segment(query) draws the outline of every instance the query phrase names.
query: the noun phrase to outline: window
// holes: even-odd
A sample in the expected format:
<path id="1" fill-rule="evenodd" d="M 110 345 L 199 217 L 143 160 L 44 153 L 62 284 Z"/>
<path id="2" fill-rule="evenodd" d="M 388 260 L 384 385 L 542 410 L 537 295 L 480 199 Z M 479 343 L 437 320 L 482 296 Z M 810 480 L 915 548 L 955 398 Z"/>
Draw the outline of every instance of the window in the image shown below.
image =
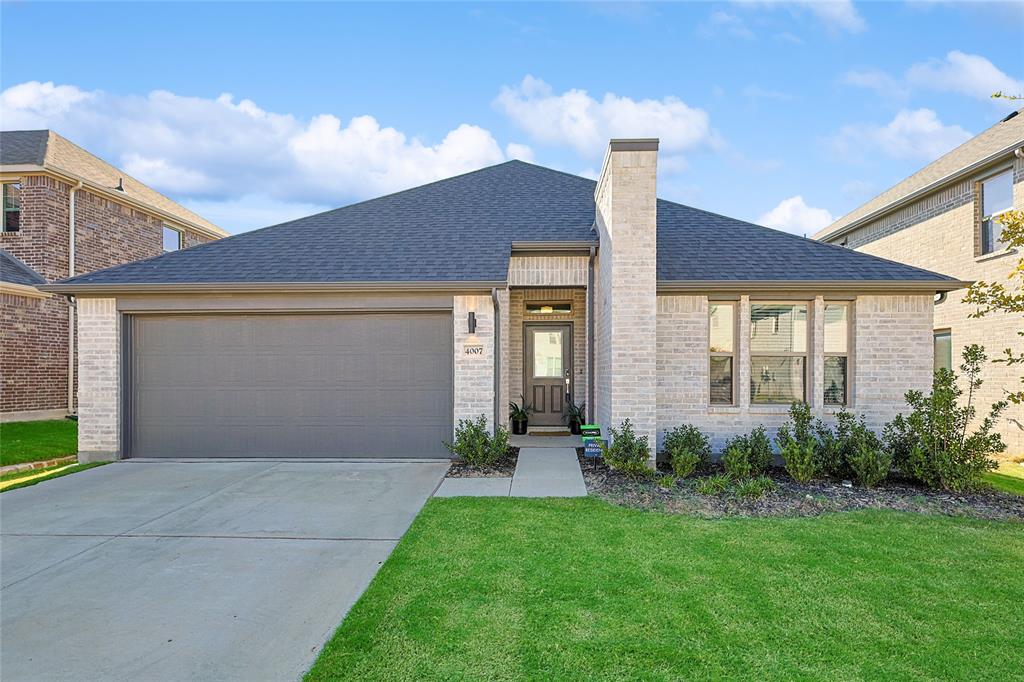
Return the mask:
<path id="1" fill-rule="evenodd" d="M 850 317 L 849 305 L 844 303 L 827 303 L 824 308 L 824 404 L 835 406 L 847 405 L 848 400 Z"/>
<path id="2" fill-rule="evenodd" d="M 163 228 L 163 250 L 167 252 L 179 250 L 182 246 L 182 233 L 179 231 L 169 227 L 165 226 Z"/>
<path id="3" fill-rule="evenodd" d="M 538 314 L 548 315 L 549 314 L 571 314 L 571 304 L 567 302 L 563 303 L 526 303 L 526 312 L 531 315 Z"/>
<path id="4" fill-rule="evenodd" d="M 712 303 L 709 307 L 709 346 L 710 404 L 715 405 L 731 405 L 734 401 L 734 383 L 735 349 L 734 337 L 735 327 L 735 303 Z"/>
<path id="5" fill-rule="evenodd" d="M 1013 207 L 1012 171 L 1008 170 L 981 182 L 982 219 L 981 228 L 981 236 L 982 254 L 992 253 L 1001 250 L 1006 246 L 999 238 L 1003 229 L 1002 225 L 998 219 L 999 215 Z"/>
<path id="6" fill-rule="evenodd" d="M 947 330 L 943 330 L 934 332 L 934 371 L 938 371 L 941 368 L 952 370 L 952 348 L 951 331 Z"/>
<path id="7" fill-rule="evenodd" d="M 533 330 L 533 351 L 534 361 L 533 374 L 534 378 L 561 378 L 563 370 L 562 364 L 563 354 L 563 335 L 561 331 L 547 331 Z"/>
<path id="8" fill-rule="evenodd" d="M 17 232 L 20 228 L 20 185 L 15 183 L 3 185 L 2 202 L 3 203 L 2 228 L 0 231 L 7 232 Z"/>
<path id="9" fill-rule="evenodd" d="M 750 343 L 751 367 L 750 398 L 752 404 L 788 404 L 795 401 L 805 401 L 805 394 L 808 335 L 808 304 L 752 304 Z"/>

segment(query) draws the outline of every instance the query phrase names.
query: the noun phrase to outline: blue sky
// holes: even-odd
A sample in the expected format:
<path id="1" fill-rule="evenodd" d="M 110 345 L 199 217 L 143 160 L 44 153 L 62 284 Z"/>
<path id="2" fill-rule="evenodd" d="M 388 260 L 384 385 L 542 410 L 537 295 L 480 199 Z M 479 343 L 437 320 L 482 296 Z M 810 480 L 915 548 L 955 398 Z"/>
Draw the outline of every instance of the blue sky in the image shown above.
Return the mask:
<path id="1" fill-rule="evenodd" d="M 59 3 L 0 3 L 0 124 L 5 130 L 50 127 L 236 233 L 517 157 L 587 176 L 597 172 L 608 136 L 661 136 L 660 196 L 799 233 L 812 233 L 1007 114 L 1013 107 L 987 97 L 995 88 L 1024 92 L 1024 3 L 799 2 L 491 4 Z"/>

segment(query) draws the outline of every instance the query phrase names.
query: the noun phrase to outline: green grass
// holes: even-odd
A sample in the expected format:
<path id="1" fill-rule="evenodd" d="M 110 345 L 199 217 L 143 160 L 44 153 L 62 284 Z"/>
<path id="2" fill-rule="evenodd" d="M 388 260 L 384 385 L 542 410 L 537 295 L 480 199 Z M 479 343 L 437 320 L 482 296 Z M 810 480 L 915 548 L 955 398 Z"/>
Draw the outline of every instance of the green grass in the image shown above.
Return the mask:
<path id="1" fill-rule="evenodd" d="M 307 680 L 720 679 L 795 680 L 1021 679 L 1024 659 L 1019 636 L 1024 629 L 1024 585 L 1016 578 L 1024 561 L 1024 524 L 871 511 L 808 518 L 707 520 L 620 508 L 595 500 L 452 499 L 431 499 L 307 675 Z"/>
<path id="2" fill-rule="evenodd" d="M 34 471 L 20 472 L 16 474 L 7 474 L 0 478 L 4 481 L 22 477 L 26 477 L 45 472 L 52 472 L 45 476 L 42 476 L 11 485 L 0 489 L 0 494 L 13 490 L 31 486 L 39 483 L 68 475 L 89 469 L 109 463 L 110 462 L 92 462 L 94 463 L 75 464 L 65 469 L 65 465 Z"/>
<path id="3" fill-rule="evenodd" d="M 77 454 L 77 423 L 69 419 L 40 421 L 0 423 L 0 466 L 45 460 Z"/>
<path id="4" fill-rule="evenodd" d="M 1024 495 L 1024 478 L 1009 475 L 997 472 L 989 472 L 983 475 L 984 480 L 997 489 L 1006 492 L 1018 495 Z"/>

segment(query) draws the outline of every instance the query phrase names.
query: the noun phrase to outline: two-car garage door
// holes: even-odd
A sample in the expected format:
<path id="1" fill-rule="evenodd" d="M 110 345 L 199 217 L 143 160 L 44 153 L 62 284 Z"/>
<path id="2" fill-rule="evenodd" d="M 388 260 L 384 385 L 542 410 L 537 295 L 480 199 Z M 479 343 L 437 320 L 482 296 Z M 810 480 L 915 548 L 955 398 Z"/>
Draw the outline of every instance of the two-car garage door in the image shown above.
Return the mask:
<path id="1" fill-rule="evenodd" d="M 338 314 L 240 314 L 135 316 L 132 321 L 129 414 L 132 457 L 447 457 L 442 441 L 452 438 L 452 320 L 450 312 L 402 313 Z"/>

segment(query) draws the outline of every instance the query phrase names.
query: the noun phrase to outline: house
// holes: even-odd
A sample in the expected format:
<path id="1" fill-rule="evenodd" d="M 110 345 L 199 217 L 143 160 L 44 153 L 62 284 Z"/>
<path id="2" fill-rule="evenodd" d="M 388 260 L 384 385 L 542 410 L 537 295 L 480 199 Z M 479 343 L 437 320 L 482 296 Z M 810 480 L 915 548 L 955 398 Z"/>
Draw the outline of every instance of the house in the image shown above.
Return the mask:
<path id="1" fill-rule="evenodd" d="M 1000 243 L 999 214 L 1008 209 L 1024 210 L 1024 117 L 1020 109 L 840 219 L 814 236 L 824 242 L 846 246 L 857 251 L 945 273 L 970 281 L 1004 281 L 1022 255 Z M 985 346 L 991 358 L 1001 355 L 1005 348 L 1020 349 L 1022 341 L 1018 333 L 1024 326 L 1021 316 L 994 312 L 982 318 L 970 318 L 976 307 L 962 303 L 964 289 L 936 296 L 933 332 L 935 367 L 957 368 L 961 349 L 975 343 Z M 976 397 L 980 412 L 1004 397 L 1007 391 L 1020 390 L 1020 366 L 988 363 L 982 373 L 983 384 Z M 1010 452 L 1024 452 L 1024 406 L 1011 404 L 997 427 Z"/>
<path id="2" fill-rule="evenodd" d="M 607 428 L 627 418 L 653 442 L 668 429 L 686 421 L 710 433 L 717 448 L 734 433 L 783 423 L 790 401 L 805 399 L 823 416 L 847 404 L 877 427 L 902 407 L 904 390 L 931 385 L 933 296 L 964 286 L 954 278 L 721 216 L 656 198 L 657 139 L 611 140 L 598 181 L 515 161 L 156 258 L 85 274 L 42 288 L 76 298 L 79 315 L 81 457 L 246 457 L 443 456 L 457 420 L 486 415 L 490 423 L 507 423 L 507 401 L 524 395 L 535 409 L 532 426 L 559 425 L 567 403 L 586 401 L 594 418 Z"/>
<path id="3" fill-rule="evenodd" d="M 219 238 L 226 232 L 50 130 L 0 132 L 0 180 L 2 184 L 3 208 L 0 229 L 0 394 L 0 420 L 60 418 L 75 411 L 75 363 L 74 308 L 65 297 L 43 293 L 35 286 Z"/>

